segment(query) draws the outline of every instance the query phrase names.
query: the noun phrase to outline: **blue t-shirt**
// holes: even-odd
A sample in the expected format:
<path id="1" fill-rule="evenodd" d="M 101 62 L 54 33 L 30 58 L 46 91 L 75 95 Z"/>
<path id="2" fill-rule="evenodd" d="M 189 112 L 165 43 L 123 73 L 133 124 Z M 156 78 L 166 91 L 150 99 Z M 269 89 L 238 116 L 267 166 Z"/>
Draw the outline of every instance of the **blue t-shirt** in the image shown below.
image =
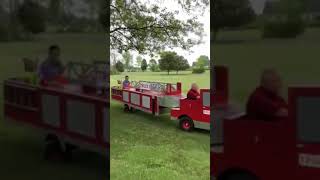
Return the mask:
<path id="1" fill-rule="evenodd" d="M 130 83 L 130 81 L 126 80 L 124 80 L 123 83 L 123 87 L 125 88 L 129 87 Z"/>
<path id="2" fill-rule="evenodd" d="M 39 70 L 39 75 L 41 80 L 51 80 L 56 77 L 64 73 L 64 68 L 61 62 L 57 60 L 49 60 L 49 58 L 46 60 L 40 65 Z"/>

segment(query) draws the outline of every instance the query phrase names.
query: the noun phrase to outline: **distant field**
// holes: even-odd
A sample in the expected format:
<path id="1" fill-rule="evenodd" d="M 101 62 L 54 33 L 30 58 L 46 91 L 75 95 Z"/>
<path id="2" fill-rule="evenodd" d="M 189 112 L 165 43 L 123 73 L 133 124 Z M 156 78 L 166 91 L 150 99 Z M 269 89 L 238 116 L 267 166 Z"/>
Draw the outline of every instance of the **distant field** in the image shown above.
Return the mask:
<path id="1" fill-rule="evenodd" d="M 260 38 L 259 32 L 254 30 L 221 32 L 219 35 L 219 42 L 213 46 L 214 52 L 214 64 L 219 65 L 223 64 L 228 66 L 230 71 L 230 87 L 232 100 L 240 102 L 243 105 L 249 94 L 255 87 L 259 80 L 260 71 L 267 67 L 275 67 L 282 75 L 286 86 L 289 85 L 302 83 L 305 84 L 315 84 L 320 85 L 320 56 L 319 52 L 320 42 L 320 29 L 308 29 L 306 33 L 296 39 L 274 39 L 264 40 Z"/>
<path id="2" fill-rule="evenodd" d="M 184 180 L 205 179 L 209 179 L 209 169 L 210 165 L 209 154 L 209 147 L 210 137 L 208 131 L 196 131 L 191 133 L 187 133 L 180 130 L 175 123 L 171 121 L 169 115 L 164 115 L 157 117 L 141 112 L 131 113 L 124 113 L 122 104 L 112 101 L 111 106 L 111 179 L 148 179 L 152 180 L 175 179 Z M 208 88 L 210 85 L 210 77 L 209 72 L 199 75 L 191 74 L 191 72 L 182 72 L 176 75 L 174 71 L 172 75 L 168 75 L 164 72 L 160 73 L 142 72 L 136 73 L 124 73 L 120 75 L 111 76 L 111 85 L 117 85 L 117 80 L 123 80 L 125 75 L 129 75 L 131 80 L 137 81 L 142 80 L 148 81 L 169 82 L 173 83 L 182 82 L 183 90 L 185 93 L 190 87 L 191 83 L 196 82 L 202 88 Z"/>
<path id="3" fill-rule="evenodd" d="M 105 51 L 106 45 L 104 34 L 95 34 L 91 35 L 77 34 L 50 35 L 46 34 L 31 42 L 22 42 L 0 43 L 0 79 L 1 83 L 0 94 L 0 152 L 1 174 L 1 179 L 34 179 L 56 180 L 60 179 L 95 180 L 107 179 L 106 174 L 108 170 L 105 158 L 94 153 L 86 152 L 82 152 L 76 153 L 74 162 L 68 163 L 51 163 L 43 160 L 43 145 L 44 147 L 43 137 L 29 129 L 17 126 L 11 127 L 4 126 L 3 122 L 2 93 L 2 81 L 10 77 L 24 76 L 23 69 L 23 65 L 21 61 L 21 57 L 37 58 L 42 59 L 46 57 L 47 49 L 50 44 L 57 44 L 61 46 L 63 59 L 65 61 L 91 61 L 95 58 L 101 60 L 106 60 L 106 55 Z"/>

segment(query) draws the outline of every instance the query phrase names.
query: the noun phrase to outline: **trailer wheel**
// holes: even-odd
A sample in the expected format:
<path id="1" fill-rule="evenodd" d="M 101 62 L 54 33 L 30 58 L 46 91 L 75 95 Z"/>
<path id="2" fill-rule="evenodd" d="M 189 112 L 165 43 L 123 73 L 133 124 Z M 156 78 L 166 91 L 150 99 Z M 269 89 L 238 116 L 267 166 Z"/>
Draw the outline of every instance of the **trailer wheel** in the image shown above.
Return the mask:
<path id="1" fill-rule="evenodd" d="M 69 143 L 65 143 L 64 158 L 64 160 L 68 161 L 72 161 L 73 155 L 73 151 L 78 148 L 77 147 L 77 146 L 74 145 Z"/>
<path id="2" fill-rule="evenodd" d="M 61 145 L 58 137 L 54 135 L 50 134 L 48 136 L 47 134 L 46 140 L 45 138 L 46 143 L 44 151 L 44 157 L 46 160 L 53 161 L 61 161 L 65 158 L 64 157 Z"/>
<path id="3" fill-rule="evenodd" d="M 181 129 L 185 131 L 189 131 L 189 132 L 193 130 L 194 126 L 194 124 L 192 120 L 193 119 L 188 118 L 190 117 L 183 116 L 185 117 L 181 117 L 180 120 L 179 125 Z"/>
<path id="4" fill-rule="evenodd" d="M 136 113 L 136 109 L 132 107 L 130 108 L 130 112 L 134 113 L 135 111 Z"/>
<path id="5" fill-rule="evenodd" d="M 126 103 L 124 106 L 124 112 L 130 112 L 130 108 Z"/>
<path id="6" fill-rule="evenodd" d="M 220 180 L 259 180 L 259 178 L 252 174 L 244 171 L 238 171 L 240 172 L 235 172 L 226 174 L 223 176 L 217 179 Z"/>

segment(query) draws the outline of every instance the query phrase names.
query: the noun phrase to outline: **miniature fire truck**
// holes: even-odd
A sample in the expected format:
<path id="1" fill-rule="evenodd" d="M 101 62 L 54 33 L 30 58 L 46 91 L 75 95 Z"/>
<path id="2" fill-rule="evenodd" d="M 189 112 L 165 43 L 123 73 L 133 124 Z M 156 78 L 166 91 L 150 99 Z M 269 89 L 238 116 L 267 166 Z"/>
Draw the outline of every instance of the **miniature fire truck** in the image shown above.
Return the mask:
<path id="1" fill-rule="evenodd" d="M 193 130 L 193 128 L 203 129 L 210 130 L 210 91 L 211 90 L 207 89 L 205 90 L 201 90 L 200 93 L 200 98 L 196 100 L 190 100 L 186 98 L 180 100 L 180 107 L 176 108 L 172 108 L 171 113 L 171 119 L 174 120 L 178 120 L 179 122 L 179 126 L 182 130 L 189 131 Z"/>
<path id="2" fill-rule="evenodd" d="M 286 179 L 299 180 L 303 179 L 310 180 L 320 180 L 320 125 L 319 121 L 320 93 L 320 87 L 302 87 L 297 86 L 288 88 L 289 117 L 268 122 L 257 119 L 251 119 L 242 114 L 233 114 L 233 116 L 222 116 L 214 117 L 214 126 L 212 131 L 211 154 L 211 175 L 216 177 L 219 180 L 279 180 Z"/>
<path id="3" fill-rule="evenodd" d="M 197 100 L 189 100 L 184 97 L 181 92 L 181 83 L 172 84 L 172 83 L 149 82 L 145 81 L 140 81 L 138 82 L 131 82 L 131 86 L 127 88 L 124 88 L 120 86 L 116 86 L 111 88 L 112 94 L 112 99 L 116 100 L 124 104 L 124 111 L 131 111 L 137 109 L 157 116 L 167 112 L 169 112 L 165 110 L 171 110 L 171 119 L 175 120 L 179 120 L 179 125 L 183 130 L 190 131 L 194 128 L 206 129 L 209 130 L 210 128 L 210 91 L 205 89 L 201 90 L 201 97 Z"/>
<path id="4" fill-rule="evenodd" d="M 74 147 L 78 147 L 100 152 L 106 156 L 109 146 L 109 124 L 108 117 L 109 105 L 107 87 L 102 90 L 96 87 L 96 83 L 91 84 L 86 81 L 81 82 L 78 78 L 74 78 L 78 71 L 75 69 L 82 69 L 82 74 L 89 74 L 95 73 L 100 74 L 97 68 L 97 64 L 81 64 L 74 63 L 69 65 L 68 73 L 70 82 L 68 84 L 52 85 L 47 85 L 33 84 L 23 78 L 12 78 L 4 82 L 4 112 L 6 121 L 10 124 L 14 123 L 18 125 L 26 125 L 32 127 L 42 133 L 46 136 L 47 145 L 45 151 L 46 159 L 63 152 L 70 153 Z M 107 79 L 99 79 L 104 81 Z"/>

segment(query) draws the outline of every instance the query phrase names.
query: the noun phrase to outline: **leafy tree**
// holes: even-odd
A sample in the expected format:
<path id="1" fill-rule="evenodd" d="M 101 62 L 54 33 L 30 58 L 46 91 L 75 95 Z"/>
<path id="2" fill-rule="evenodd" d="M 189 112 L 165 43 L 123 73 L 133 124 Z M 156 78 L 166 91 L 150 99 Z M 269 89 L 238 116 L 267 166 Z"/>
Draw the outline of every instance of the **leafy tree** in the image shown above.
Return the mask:
<path id="1" fill-rule="evenodd" d="M 109 32 L 110 28 L 110 6 L 109 4 L 110 2 L 106 0 L 100 0 L 100 11 L 98 17 L 98 19 L 100 23 L 106 32 Z"/>
<path id="2" fill-rule="evenodd" d="M 148 65 L 147 61 L 145 60 L 147 59 L 143 59 L 141 65 L 141 69 L 143 72 L 147 69 Z"/>
<path id="3" fill-rule="evenodd" d="M 208 56 L 202 55 L 197 59 L 196 65 L 198 66 L 209 67 L 210 67 L 210 61 Z"/>
<path id="4" fill-rule="evenodd" d="M 211 27 L 213 31 L 213 40 L 215 40 L 219 31 L 220 30 L 226 27 L 238 27 L 249 23 L 254 20 L 255 16 L 255 14 L 252 8 L 251 4 L 249 0 L 214 0 L 213 3 L 213 15 L 211 19 Z"/>
<path id="5" fill-rule="evenodd" d="M 159 68 L 156 60 L 155 59 L 151 59 L 149 63 L 149 67 L 152 72 L 156 72 L 158 69 Z"/>
<path id="6" fill-rule="evenodd" d="M 205 68 L 202 66 L 195 66 L 197 67 L 193 67 L 192 72 L 194 74 L 201 74 L 205 72 Z"/>
<path id="7" fill-rule="evenodd" d="M 26 31 L 31 33 L 33 34 L 37 34 L 45 31 L 46 29 L 46 12 L 44 7 L 43 7 L 39 4 L 33 1 L 24 1 L 22 5 L 19 8 L 18 13 L 18 17 L 20 22 Z"/>
<path id="8" fill-rule="evenodd" d="M 175 63 L 174 69 L 178 75 L 179 70 L 180 71 L 183 71 L 189 69 L 187 68 L 191 68 L 190 67 L 188 60 L 186 59 L 182 56 L 175 56 L 175 61 L 174 59 Z"/>
<path id="9" fill-rule="evenodd" d="M 263 37 L 267 38 L 271 37 L 272 38 L 294 38 L 303 33 L 304 33 L 305 29 L 305 23 L 303 19 L 303 15 L 305 8 L 305 1 L 301 0 L 281 0 L 272 3 L 276 3 L 275 4 L 273 8 L 273 14 L 267 15 L 264 17 L 263 36 Z M 273 19 L 268 16 L 272 16 L 276 18 L 273 18 Z"/>
<path id="10" fill-rule="evenodd" d="M 118 69 L 116 70 L 120 72 L 124 72 L 124 64 L 120 61 L 119 61 L 115 64 L 115 68 Z"/>
<path id="11" fill-rule="evenodd" d="M 203 32 L 203 25 L 198 20 L 196 15 L 192 15 L 192 17 L 186 20 L 181 20 L 176 17 L 177 12 L 170 12 L 165 8 L 161 8 L 158 3 L 151 2 L 147 4 L 136 0 L 125 1 L 119 0 L 111 0 L 110 6 L 110 40 L 111 48 L 119 50 L 119 52 L 130 50 L 136 50 L 141 54 L 149 52 L 151 55 L 155 52 L 159 52 L 167 47 L 180 47 L 184 49 L 189 49 L 193 46 L 200 43 Z M 174 0 L 179 3 L 185 11 L 191 14 L 195 12 L 197 8 L 201 7 L 203 13 L 203 9 L 209 6 L 209 0 Z M 194 38 L 188 38 L 187 34 L 195 34 Z M 105 18 L 107 17 L 101 14 L 101 18 Z M 106 25 L 105 28 L 109 29 Z"/>
<path id="12" fill-rule="evenodd" d="M 52 23 L 57 24 L 61 18 L 61 14 L 63 13 L 62 6 L 62 1 L 60 0 L 50 0 L 48 10 L 48 20 Z"/>
<path id="13" fill-rule="evenodd" d="M 133 59 L 131 58 L 133 58 L 129 51 L 125 51 L 122 55 L 124 63 L 124 68 L 128 70 L 129 70 L 132 65 L 132 63 Z"/>
<path id="14" fill-rule="evenodd" d="M 139 54 L 136 58 L 136 67 L 140 67 L 139 68 L 141 67 L 141 62 L 142 64 L 143 59 Z"/>
<path id="15" fill-rule="evenodd" d="M 177 55 L 177 53 L 176 52 L 166 51 L 161 53 L 160 52 L 159 66 L 160 70 L 164 71 L 168 71 L 167 72 L 169 76 L 170 71 L 175 70 L 176 63 L 175 59 Z"/>

